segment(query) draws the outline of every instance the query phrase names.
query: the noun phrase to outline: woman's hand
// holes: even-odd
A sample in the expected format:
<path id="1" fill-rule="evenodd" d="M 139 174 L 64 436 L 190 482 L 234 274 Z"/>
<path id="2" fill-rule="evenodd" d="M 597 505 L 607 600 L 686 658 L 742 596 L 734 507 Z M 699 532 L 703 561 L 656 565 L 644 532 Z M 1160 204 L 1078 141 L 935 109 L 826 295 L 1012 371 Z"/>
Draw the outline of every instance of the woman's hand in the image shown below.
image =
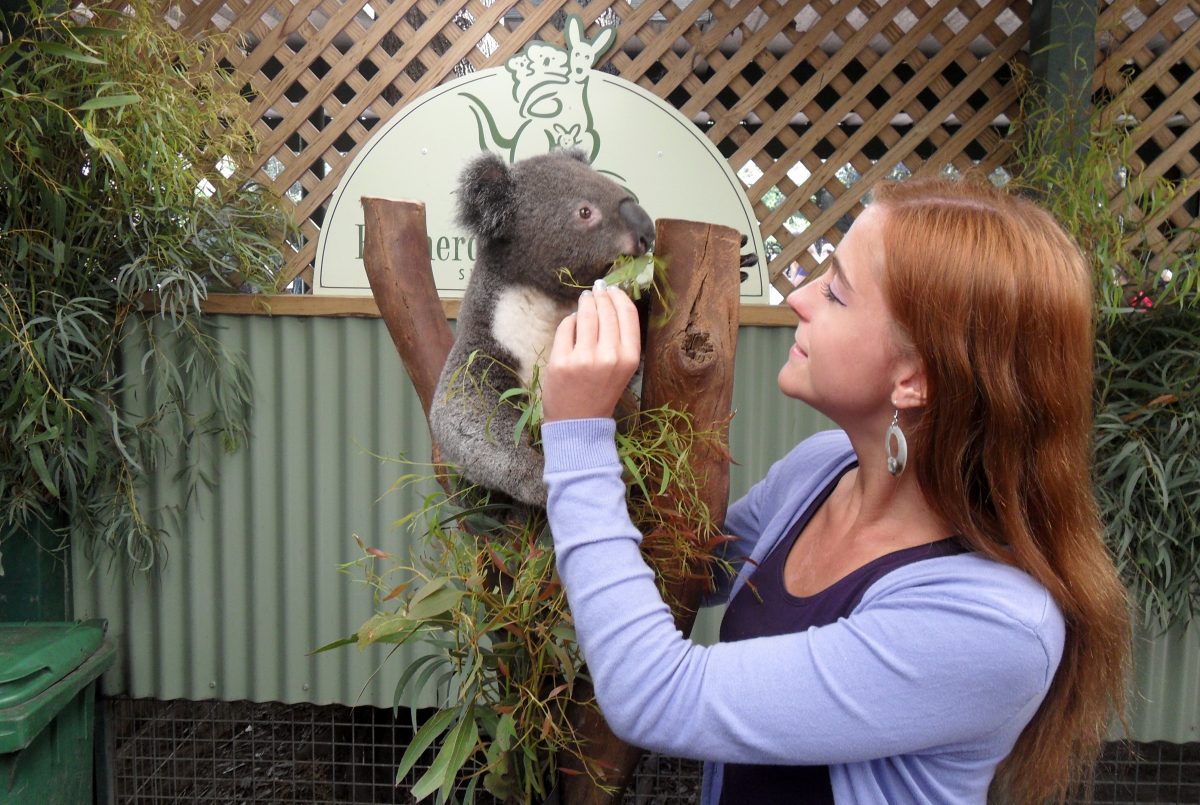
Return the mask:
<path id="1" fill-rule="evenodd" d="M 638 312 L 632 300 L 619 288 L 610 288 L 598 280 L 592 291 L 586 291 L 580 296 L 577 312 L 569 316 L 559 325 L 541 381 L 544 421 L 568 419 L 612 417 L 617 403 L 640 363 L 640 336 Z"/>

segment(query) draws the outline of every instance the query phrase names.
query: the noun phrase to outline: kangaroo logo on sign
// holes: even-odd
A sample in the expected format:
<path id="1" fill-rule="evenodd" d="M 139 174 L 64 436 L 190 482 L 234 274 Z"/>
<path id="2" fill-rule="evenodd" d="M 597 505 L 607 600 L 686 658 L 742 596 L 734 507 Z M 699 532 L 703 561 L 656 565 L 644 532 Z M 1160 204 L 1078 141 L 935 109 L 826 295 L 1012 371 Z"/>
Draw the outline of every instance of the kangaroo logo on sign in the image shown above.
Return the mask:
<path id="1" fill-rule="evenodd" d="M 594 65 L 615 39 L 615 28 L 604 28 L 594 41 L 586 39 L 578 16 L 570 16 L 566 29 L 567 50 L 541 42 L 530 43 L 524 52 L 510 58 L 505 67 L 512 80 L 512 101 L 516 104 L 521 122 L 513 134 L 507 137 L 502 134 L 487 103 L 465 90 L 459 94 L 471 102 L 471 108 L 476 117 L 481 149 L 502 152 L 513 162 L 526 157 L 561 148 L 578 148 L 586 153 L 590 162 L 594 162 L 600 150 L 600 135 L 595 129 L 592 111 L 588 101 L 588 87 Z"/>
<path id="2" fill-rule="evenodd" d="M 492 151 L 512 161 L 563 147 L 583 150 L 594 167 L 628 188 L 651 216 L 725 224 L 744 234 L 759 260 L 742 284 L 741 301 L 750 304 L 770 304 L 765 252 L 756 218 L 739 180 L 723 157 L 695 125 L 662 100 L 633 83 L 592 68 L 616 39 L 615 28 L 602 28 L 595 38 L 588 40 L 579 17 L 571 15 L 565 29 L 566 48 L 535 40 L 501 67 L 473 73 L 416 98 L 370 138 L 348 168 L 330 202 L 316 253 L 315 294 L 370 295 L 362 263 L 363 227 L 361 196 L 413 199 L 424 201 L 435 284 L 442 297 L 461 297 L 475 259 L 473 238 L 456 225 L 454 193 L 461 170 L 479 151 Z"/>

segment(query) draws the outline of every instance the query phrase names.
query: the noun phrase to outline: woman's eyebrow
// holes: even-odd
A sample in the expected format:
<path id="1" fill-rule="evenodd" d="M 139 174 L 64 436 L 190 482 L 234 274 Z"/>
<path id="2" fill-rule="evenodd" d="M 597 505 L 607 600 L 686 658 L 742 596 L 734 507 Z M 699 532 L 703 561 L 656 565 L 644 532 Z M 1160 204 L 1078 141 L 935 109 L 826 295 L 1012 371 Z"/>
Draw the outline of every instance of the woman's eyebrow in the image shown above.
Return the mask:
<path id="1" fill-rule="evenodd" d="M 831 263 L 833 272 L 839 279 L 841 283 L 845 286 L 847 290 L 853 291 L 854 290 L 852 286 L 849 282 L 844 271 L 841 263 L 835 253 L 831 258 Z"/>

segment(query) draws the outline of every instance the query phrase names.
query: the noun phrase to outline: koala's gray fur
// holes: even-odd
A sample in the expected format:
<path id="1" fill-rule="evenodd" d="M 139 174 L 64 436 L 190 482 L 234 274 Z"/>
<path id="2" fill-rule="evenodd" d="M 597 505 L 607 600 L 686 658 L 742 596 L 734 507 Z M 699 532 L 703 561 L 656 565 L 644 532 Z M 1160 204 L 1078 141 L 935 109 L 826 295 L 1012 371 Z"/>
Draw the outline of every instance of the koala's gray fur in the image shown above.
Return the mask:
<path id="1" fill-rule="evenodd" d="M 477 259 L 459 311 L 455 342 L 439 380 L 430 412 L 431 430 L 446 462 L 457 466 L 465 479 L 529 505 L 545 506 L 542 454 L 524 432 L 518 445 L 514 437 L 521 410 L 499 396 L 512 387 L 528 387 L 535 365 L 546 360 L 557 324 L 575 309 L 580 291 L 561 271 L 568 268 L 575 285 L 588 286 L 606 274 L 618 256 L 644 254 L 653 242 L 655 224 L 624 188 L 591 168 L 580 151 L 557 151 L 509 164 L 492 153 L 476 158 L 463 172 L 458 193 L 458 220 L 476 236 Z"/>

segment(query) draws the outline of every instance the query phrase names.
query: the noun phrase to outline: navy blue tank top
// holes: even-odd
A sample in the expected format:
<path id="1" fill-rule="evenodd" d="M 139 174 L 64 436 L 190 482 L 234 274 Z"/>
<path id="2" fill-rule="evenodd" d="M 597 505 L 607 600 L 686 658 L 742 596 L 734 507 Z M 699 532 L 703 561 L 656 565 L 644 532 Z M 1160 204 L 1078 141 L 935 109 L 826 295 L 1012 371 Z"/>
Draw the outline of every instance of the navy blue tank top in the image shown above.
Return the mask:
<path id="1" fill-rule="evenodd" d="M 720 638 L 723 643 L 759 637 L 802 632 L 811 627 L 824 626 L 850 615 L 868 588 L 887 573 L 911 563 L 930 558 L 964 553 L 966 549 L 955 537 L 899 550 L 874 559 L 815 595 L 800 597 L 788 593 L 784 584 L 784 568 L 788 554 L 809 521 L 837 485 L 843 471 L 822 490 L 788 533 L 777 543 L 729 604 L 721 624 Z M 785 766 L 730 763 L 724 766 L 720 805 L 768 805 L 774 803 L 805 805 L 834 805 L 828 766 Z"/>

